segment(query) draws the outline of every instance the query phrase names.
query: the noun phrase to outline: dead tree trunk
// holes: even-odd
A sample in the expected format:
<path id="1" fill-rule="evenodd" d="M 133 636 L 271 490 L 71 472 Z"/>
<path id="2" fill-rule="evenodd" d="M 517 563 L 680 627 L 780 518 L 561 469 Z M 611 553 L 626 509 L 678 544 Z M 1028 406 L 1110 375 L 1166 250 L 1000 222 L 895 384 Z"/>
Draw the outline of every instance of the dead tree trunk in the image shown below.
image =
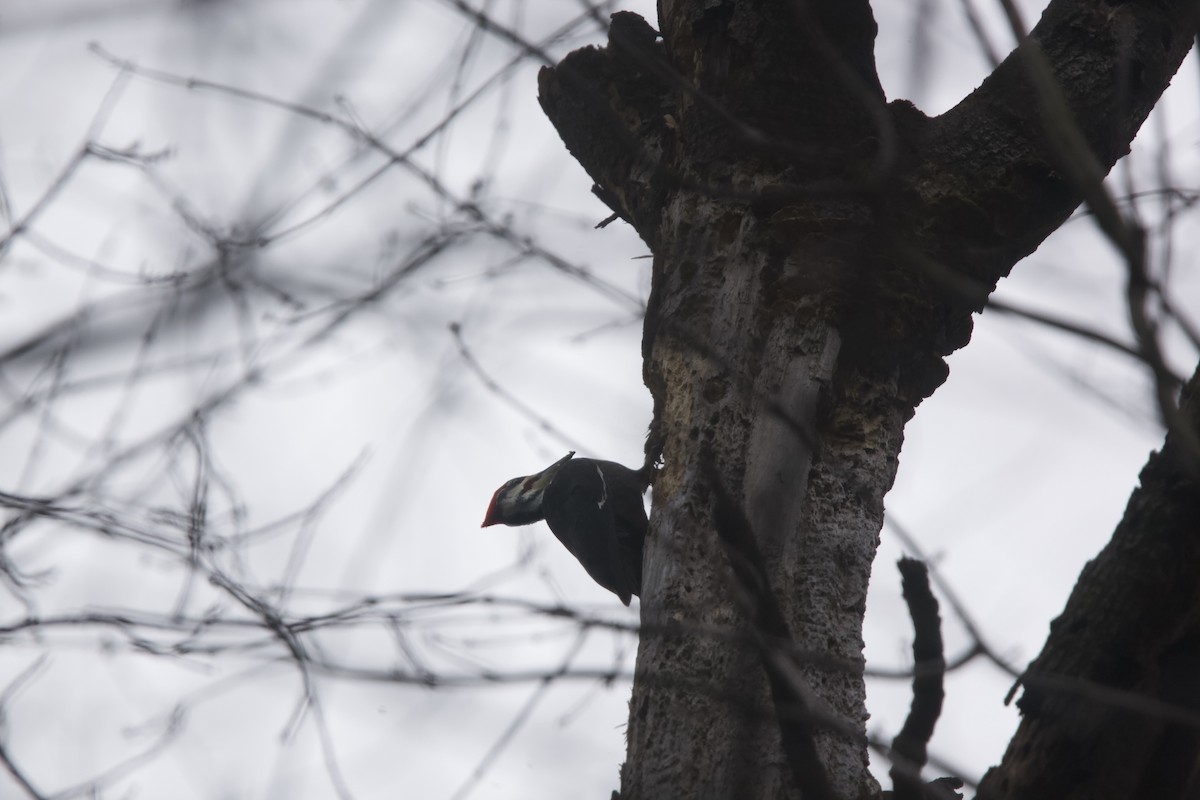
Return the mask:
<path id="1" fill-rule="evenodd" d="M 867 771 L 861 628 L 867 585 L 906 420 L 947 374 L 943 356 L 968 342 L 972 318 L 998 280 L 1064 221 L 1123 153 L 1190 46 L 1191 3 L 1106 4 L 1061 0 L 1052 4 L 1028 43 L 1007 59 L 980 88 L 945 115 L 931 120 L 905 101 L 886 103 L 874 66 L 875 21 L 865 0 L 823 0 L 763 2 L 662 0 L 661 39 L 635 14 L 616 14 L 607 47 L 580 49 L 540 75 L 541 104 L 614 213 L 636 228 L 656 256 L 644 338 L 645 378 L 656 403 L 647 456 L 666 464 L 656 480 L 642 599 L 643 620 L 621 792 L 625 800 L 672 797 L 866 797 L 878 791 Z M 750 560 L 761 566 L 780 619 L 764 613 Z M 818 772 L 789 745 L 797 735 L 814 740 Z M 745 517 L 721 515 L 721 497 L 735 497 Z M 737 527 L 752 535 L 755 553 L 739 551 Z"/>

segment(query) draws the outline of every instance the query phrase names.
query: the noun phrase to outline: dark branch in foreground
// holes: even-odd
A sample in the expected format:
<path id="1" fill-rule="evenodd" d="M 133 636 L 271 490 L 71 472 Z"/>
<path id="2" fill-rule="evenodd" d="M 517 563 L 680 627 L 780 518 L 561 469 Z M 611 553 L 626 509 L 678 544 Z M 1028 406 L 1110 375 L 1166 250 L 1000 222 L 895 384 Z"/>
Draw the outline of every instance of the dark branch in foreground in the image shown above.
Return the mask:
<path id="1" fill-rule="evenodd" d="M 943 683 L 945 664 L 937 600 L 930 589 L 928 572 L 923 562 L 903 557 L 899 562 L 904 596 L 914 624 L 913 656 L 914 660 L 913 697 L 909 715 L 893 743 L 891 756 L 893 764 L 890 774 L 896 800 L 922 800 L 927 797 L 954 797 L 947 786 L 937 783 L 926 786 L 920 781 L 920 772 L 927 760 L 927 748 L 940 714 L 944 697 Z M 957 782 L 956 788 L 962 785 L 961 779 L 948 779 Z"/>

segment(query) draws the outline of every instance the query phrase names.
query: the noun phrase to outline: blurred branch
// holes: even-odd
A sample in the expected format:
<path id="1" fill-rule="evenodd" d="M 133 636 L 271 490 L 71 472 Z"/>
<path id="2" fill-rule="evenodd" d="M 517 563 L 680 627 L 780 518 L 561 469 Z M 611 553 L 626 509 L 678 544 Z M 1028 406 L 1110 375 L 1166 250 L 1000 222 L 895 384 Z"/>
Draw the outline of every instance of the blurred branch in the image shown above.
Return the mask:
<path id="1" fill-rule="evenodd" d="M 1081 193 L 1101 230 L 1123 257 L 1127 271 L 1126 297 L 1129 319 L 1143 360 L 1152 371 L 1158 408 L 1164 425 L 1178 434 L 1191 454 L 1189 472 L 1200 479 L 1200 434 L 1178 407 L 1177 395 L 1183 383 L 1169 368 L 1161 348 L 1157 321 L 1151 315 L 1148 303 L 1152 284 L 1147 265 L 1147 237 L 1144 228 L 1121 212 L 1105 183 L 1105 170 L 1080 126 L 1038 41 L 1030 36 L 1014 0 L 1000 0 L 1018 44 L 1017 54 L 1022 60 L 1041 112 L 1043 133 L 1059 164 L 1076 190 Z M 1126 97 L 1117 97 L 1124 104 L 1130 100 Z"/>
<path id="2" fill-rule="evenodd" d="M 15 698 L 48 664 L 49 656 L 43 653 L 18 674 L 8 685 L 0 696 L 0 762 L 27 795 L 34 800 L 47 800 L 47 796 L 41 793 L 18 767 L 8 750 L 9 738 L 9 726 L 8 722 L 9 710 Z"/>
<path id="3" fill-rule="evenodd" d="M 751 622 L 764 671 L 767 676 L 783 749 L 795 783 L 804 798 L 815 800 L 833 800 L 835 794 L 817 750 L 815 736 L 820 729 L 819 718 L 829 715 L 819 708 L 819 700 L 805 677 L 787 655 L 792 643 L 791 633 L 771 587 L 768 573 L 751 524 L 741 506 L 729 493 L 718 471 L 711 451 L 702 451 L 700 455 L 701 470 L 714 502 L 713 518 L 718 538 L 732 569 L 736 598 Z"/>
<path id="4" fill-rule="evenodd" d="M 552 435 L 573 450 L 584 452 L 589 452 L 586 447 L 553 424 L 550 420 L 519 399 L 502 386 L 484 370 L 468 347 L 463 337 L 461 324 L 456 322 L 448 327 L 454 338 L 460 354 L 465 364 L 483 383 L 486 388 L 519 413 L 535 424 L 540 429 Z"/>
<path id="5" fill-rule="evenodd" d="M 1155 365 L 1148 361 L 1148 356 L 1143 348 L 1125 343 L 1115 338 L 1082 324 L 1073 322 L 1042 312 L 1021 308 L 992 296 L 988 301 L 988 310 L 1025 319 L 1053 329 L 1059 330 L 1101 345 L 1116 352 L 1129 356 L 1154 369 Z M 1164 372 L 1167 378 L 1177 385 L 1182 385 L 1183 379 L 1163 363 L 1157 367 Z"/>
<path id="6" fill-rule="evenodd" d="M 588 270 L 571 264 L 569 260 L 556 255 L 535 243 L 533 238 L 516 233 L 511 227 L 491 219 L 475 201 L 455 196 L 434 174 L 417 164 L 409 155 L 413 150 L 397 151 L 374 134 L 361 128 L 357 122 L 331 113 L 250 90 L 202 79 L 177 75 L 166 71 L 143 67 L 109 53 L 97 44 L 90 48 L 101 58 L 130 75 L 169 85 L 181 86 L 190 90 L 208 90 L 271 107 L 340 129 L 351 138 L 366 145 L 388 158 L 388 166 L 400 165 L 414 175 L 440 198 L 470 218 L 484 225 L 489 233 L 537 257 L 556 269 L 584 281 L 608 296 L 636 307 L 642 307 L 641 300 L 597 277 Z M 251 249 L 265 246 L 272 241 L 272 234 L 260 233 L 252 239 L 242 240 L 227 237 L 222 240 L 226 246 Z"/>
<path id="7" fill-rule="evenodd" d="M 0 261 L 4 258 L 13 242 L 32 226 L 38 218 L 60 194 L 73 177 L 85 160 L 94 155 L 92 143 L 102 132 L 119 99 L 127 87 L 129 78 L 127 71 L 122 70 L 113 80 L 92 117 L 82 143 L 26 214 L 21 217 L 0 240 Z M 13 211 L 6 202 L 4 206 L 9 217 Z"/>

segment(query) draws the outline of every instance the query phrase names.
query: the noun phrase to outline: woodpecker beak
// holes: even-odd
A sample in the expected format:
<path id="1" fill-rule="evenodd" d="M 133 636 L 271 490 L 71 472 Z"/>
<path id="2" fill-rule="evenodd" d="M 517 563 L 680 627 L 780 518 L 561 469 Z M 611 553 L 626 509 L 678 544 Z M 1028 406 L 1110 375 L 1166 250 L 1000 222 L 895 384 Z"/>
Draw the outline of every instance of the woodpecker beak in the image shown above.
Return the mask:
<path id="1" fill-rule="evenodd" d="M 575 455 L 575 451 L 570 451 L 567 455 L 542 471 L 533 475 L 507 482 L 496 491 L 488 507 L 481 528 L 505 522 L 511 509 L 532 502 L 535 508 L 540 505 L 540 496 L 554 479 L 559 469 Z"/>
<path id="2" fill-rule="evenodd" d="M 493 496 L 486 511 L 485 518 L 481 525 L 482 528 L 498 523 L 497 512 L 497 506 L 498 500 L 503 489 L 499 489 Z"/>

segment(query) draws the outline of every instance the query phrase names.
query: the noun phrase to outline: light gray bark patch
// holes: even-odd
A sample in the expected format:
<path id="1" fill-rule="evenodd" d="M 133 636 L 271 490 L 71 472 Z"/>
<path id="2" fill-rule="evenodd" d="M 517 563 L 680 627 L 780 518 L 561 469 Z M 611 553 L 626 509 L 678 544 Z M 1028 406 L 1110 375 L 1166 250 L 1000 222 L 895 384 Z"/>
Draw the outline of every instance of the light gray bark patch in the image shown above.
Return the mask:
<path id="1" fill-rule="evenodd" d="M 765 413 L 758 414 L 749 441 L 744 489 L 746 512 L 767 562 L 781 555 L 787 542 L 794 540 L 802 519 L 816 438 L 818 405 L 821 391 L 830 383 L 840 344 L 836 331 L 828 329 L 828 336 L 823 346 L 815 351 L 793 355 L 784 369 L 777 395 L 762 400 L 770 406 Z"/>

